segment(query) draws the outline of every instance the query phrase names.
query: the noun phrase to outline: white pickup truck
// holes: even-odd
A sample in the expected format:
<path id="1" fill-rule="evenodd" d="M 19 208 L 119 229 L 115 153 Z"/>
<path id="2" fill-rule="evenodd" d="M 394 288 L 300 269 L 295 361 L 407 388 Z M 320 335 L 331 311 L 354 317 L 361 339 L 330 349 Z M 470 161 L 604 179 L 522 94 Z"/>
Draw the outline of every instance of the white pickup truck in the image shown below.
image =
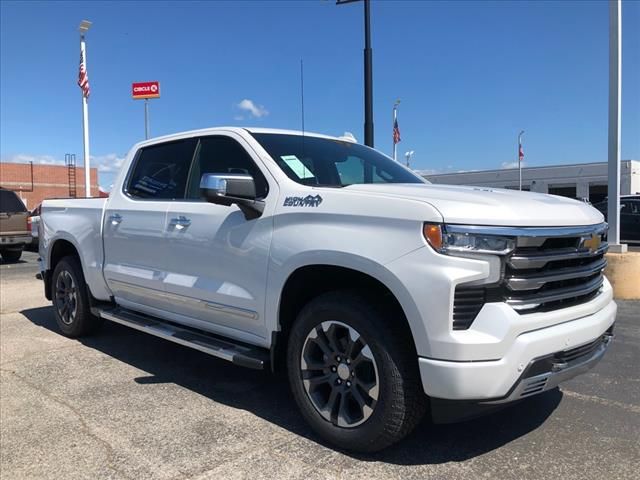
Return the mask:
<path id="1" fill-rule="evenodd" d="M 47 200 L 42 204 L 40 255 L 46 297 L 52 301 L 60 330 L 71 338 L 95 331 L 105 318 L 250 368 L 286 370 L 293 396 L 306 420 L 321 437 L 344 449 L 375 452 L 403 438 L 419 421 L 428 407 L 435 421 L 451 421 L 544 392 L 597 364 L 612 340 L 616 309 L 610 284 L 604 276 L 607 228 L 601 213 L 582 202 L 556 196 L 485 188 L 433 185 L 376 150 L 354 143 L 354 139 L 288 131 L 229 127 L 193 131 L 140 142 L 130 151 L 108 199 Z"/>

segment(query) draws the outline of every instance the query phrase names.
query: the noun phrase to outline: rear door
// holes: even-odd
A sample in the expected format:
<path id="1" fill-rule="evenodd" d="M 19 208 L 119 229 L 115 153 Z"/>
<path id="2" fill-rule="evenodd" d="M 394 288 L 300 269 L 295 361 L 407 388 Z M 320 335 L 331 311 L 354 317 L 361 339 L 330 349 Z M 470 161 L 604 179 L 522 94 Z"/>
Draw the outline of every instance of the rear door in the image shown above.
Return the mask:
<path id="1" fill-rule="evenodd" d="M 268 260 L 273 226 L 272 215 L 278 191 L 274 181 L 267 182 L 268 173 L 257 156 L 239 135 L 231 134 L 202 137 L 197 148 L 185 199 L 171 202 L 167 218 L 167 231 L 170 239 L 165 282 L 165 290 L 174 300 L 169 308 L 181 317 L 176 321 L 185 321 L 195 326 L 251 342 L 259 342 L 266 337 L 264 325 L 264 311 Z M 248 220 L 236 205 L 226 206 L 209 203 L 201 199 L 199 188 L 201 176 L 206 173 L 247 173 L 255 179 L 257 195 L 265 200 L 265 210 L 260 218 Z"/>
<path id="2" fill-rule="evenodd" d="M 166 276 L 166 260 L 169 250 L 167 243 L 166 220 L 167 210 L 172 200 L 183 197 L 196 142 L 194 139 L 182 139 L 141 148 L 137 153 L 121 191 L 113 192 L 108 200 L 103 229 L 105 254 L 104 273 L 106 280 L 118 304 L 157 315 L 166 308 L 168 301 L 164 293 L 163 283 Z"/>

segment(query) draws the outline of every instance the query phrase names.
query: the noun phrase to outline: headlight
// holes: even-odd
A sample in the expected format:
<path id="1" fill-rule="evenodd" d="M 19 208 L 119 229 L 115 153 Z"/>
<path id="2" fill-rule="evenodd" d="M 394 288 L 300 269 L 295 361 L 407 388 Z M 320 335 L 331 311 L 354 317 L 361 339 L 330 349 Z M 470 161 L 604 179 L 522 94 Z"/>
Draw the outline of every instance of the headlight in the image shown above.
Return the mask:
<path id="1" fill-rule="evenodd" d="M 423 231 L 424 236 L 430 246 L 440 253 L 452 255 L 470 253 L 501 255 L 505 255 L 514 250 L 516 246 L 516 242 L 515 238 L 496 235 L 490 235 L 466 231 L 463 227 L 450 226 L 438 224 L 424 224 Z"/>

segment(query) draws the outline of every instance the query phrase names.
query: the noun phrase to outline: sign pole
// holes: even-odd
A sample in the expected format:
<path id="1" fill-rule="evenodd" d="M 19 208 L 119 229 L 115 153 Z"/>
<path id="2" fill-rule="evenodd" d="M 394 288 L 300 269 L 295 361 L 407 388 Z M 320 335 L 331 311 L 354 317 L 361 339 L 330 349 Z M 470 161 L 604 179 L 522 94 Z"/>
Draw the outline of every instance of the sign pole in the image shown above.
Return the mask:
<path id="1" fill-rule="evenodd" d="M 148 113 L 148 99 L 144 99 L 144 115 L 145 135 L 145 139 L 149 139 L 149 134 Z"/>
<path id="2" fill-rule="evenodd" d="M 85 182 L 85 197 L 91 197 L 90 172 L 90 163 L 89 140 L 89 130 L 88 107 L 87 97 L 82 93 L 83 123 L 83 150 L 84 160 Z M 80 40 L 80 45 L 86 72 L 87 64 L 86 48 L 85 41 L 85 37 L 83 33 L 81 33 Z"/>
<path id="3" fill-rule="evenodd" d="M 148 100 L 154 98 L 160 98 L 160 83 L 157 81 L 152 81 L 150 82 L 133 82 L 132 85 L 131 95 L 134 100 L 144 99 L 144 131 L 145 139 L 149 139 L 149 105 Z"/>

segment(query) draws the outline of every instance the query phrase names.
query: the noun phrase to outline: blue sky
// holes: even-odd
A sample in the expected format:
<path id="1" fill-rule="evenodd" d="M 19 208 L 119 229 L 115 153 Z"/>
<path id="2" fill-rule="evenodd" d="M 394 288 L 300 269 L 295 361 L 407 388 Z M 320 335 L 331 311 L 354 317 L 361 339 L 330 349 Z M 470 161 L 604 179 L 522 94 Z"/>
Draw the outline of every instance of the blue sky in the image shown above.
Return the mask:
<path id="1" fill-rule="evenodd" d="M 86 40 L 90 84 L 91 153 L 101 168 L 101 185 L 108 186 L 129 146 L 143 138 L 143 102 L 130 99 L 131 81 L 160 80 L 162 98 L 150 102 L 150 125 L 152 136 L 217 125 L 259 126 L 300 129 L 299 61 L 304 58 L 306 129 L 334 135 L 349 131 L 363 142 L 362 70 L 363 28 L 361 3 L 338 6 L 331 0 L 275 2 L 46 2 L 1 2 L 0 49 L 0 157 L 5 161 L 60 162 L 68 151 L 82 158 L 81 96 L 76 84 L 79 52 L 77 26 L 84 17 L 94 22 Z M 414 168 L 441 171 L 500 168 L 516 160 L 516 135 L 523 128 L 527 165 L 605 161 L 607 153 L 608 10 L 607 1 L 492 1 L 373 1 L 372 8 L 375 131 L 376 147 L 390 154 L 392 142 L 391 106 L 400 97 L 399 125 L 403 136 L 398 151 L 415 150 Z M 640 159 L 640 1 L 623 1 L 623 107 L 622 158 Z"/>

